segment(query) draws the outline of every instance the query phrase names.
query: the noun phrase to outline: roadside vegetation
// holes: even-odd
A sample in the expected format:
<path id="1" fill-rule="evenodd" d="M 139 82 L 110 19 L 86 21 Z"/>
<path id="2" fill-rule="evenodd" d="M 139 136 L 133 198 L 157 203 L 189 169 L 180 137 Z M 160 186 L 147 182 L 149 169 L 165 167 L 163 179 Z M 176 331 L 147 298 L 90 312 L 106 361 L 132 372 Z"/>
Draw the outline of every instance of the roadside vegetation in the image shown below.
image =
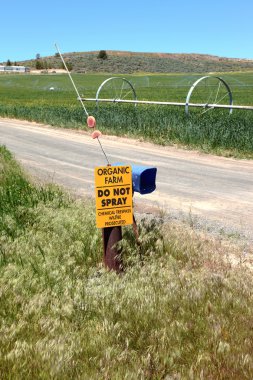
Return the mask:
<path id="1" fill-rule="evenodd" d="M 119 276 L 104 269 L 102 263 L 101 231 L 95 227 L 94 204 L 88 200 L 75 200 L 54 185 L 41 186 L 29 179 L 6 148 L 0 146 L 0 337 L 0 369 L 1 379 L 145 379 L 253 379 L 253 289 L 252 270 L 243 264 L 246 247 L 234 245 L 232 240 L 215 239 L 174 222 L 167 223 L 161 218 L 139 220 L 140 244 L 136 244 L 131 227 L 124 228 L 124 238 L 121 245 L 125 269 L 124 275 Z"/>
<path id="2" fill-rule="evenodd" d="M 86 102 L 87 110 L 97 118 L 97 126 L 103 133 L 136 138 L 164 145 L 176 144 L 217 154 L 245 158 L 253 158 L 253 111 L 241 111 L 235 110 L 231 116 L 226 110 L 209 110 L 202 116 L 194 109 L 190 108 L 190 113 L 187 117 L 183 107 L 154 106 L 132 105 L 115 104 L 111 105 L 101 104 L 98 109 L 94 102 Z M 44 123 L 54 126 L 70 128 L 86 129 L 86 117 L 82 109 L 76 100 L 76 96 L 68 77 L 64 75 L 1 75 L 0 80 L 0 115 L 4 117 L 22 119 Z M 138 99 L 145 100 L 157 100 L 185 102 L 186 95 L 190 87 L 200 75 L 194 75 L 180 74 L 176 75 L 143 75 L 127 76 L 136 89 Z M 253 105 L 253 73 L 247 73 L 223 74 L 224 79 L 229 83 L 232 90 L 235 104 Z M 110 76 L 102 75 L 81 75 L 75 74 L 74 78 L 81 95 L 94 98 L 99 85 Z M 115 96 L 113 92 L 114 83 L 105 95 L 111 97 Z M 54 91 L 50 91 L 53 86 Z"/>

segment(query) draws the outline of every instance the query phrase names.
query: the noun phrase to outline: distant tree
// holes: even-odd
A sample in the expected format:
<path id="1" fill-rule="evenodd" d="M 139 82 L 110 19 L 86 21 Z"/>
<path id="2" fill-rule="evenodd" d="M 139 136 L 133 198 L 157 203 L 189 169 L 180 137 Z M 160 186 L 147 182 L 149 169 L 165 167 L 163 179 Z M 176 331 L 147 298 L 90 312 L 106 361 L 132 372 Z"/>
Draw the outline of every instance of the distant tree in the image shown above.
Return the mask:
<path id="1" fill-rule="evenodd" d="M 12 62 L 8 59 L 6 63 L 6 66 L 12 66 Z"/>
<path id="2" fill-rule="evenodd" d="M 56 52 L 55 55 L 55 57 L 60 57 L 60 56 L 59 52 Z"/>
<path id="3" fill-rule="evenodd" d="M 72 71 L 73 70 L 73 66 L 71 62 L 65 62 L 67 67 L 69 71 Z M 65 69 L 65 67 L 63 63 L 61 65 L 62 70 L 63 69 Z"/>
<path id="4" fill-rule="evenodd" d="M 36 60 L 39 60 L 40 58 L 40 54 L 38 52 L 36 55 Z"/>
<path id="5" fill-rule="evenodd" d="M 45 68 L 44 67 L 43 62 L 39 61 L 41 60 L 36 60 L 35 68 L 38 70 Z"/>
<path id="6" fill-rule="evenodd" d="M 108 58 L 107 53 L 105 50 L 100 50 L 97 58 L 102 59 L 104 60 Z"/>

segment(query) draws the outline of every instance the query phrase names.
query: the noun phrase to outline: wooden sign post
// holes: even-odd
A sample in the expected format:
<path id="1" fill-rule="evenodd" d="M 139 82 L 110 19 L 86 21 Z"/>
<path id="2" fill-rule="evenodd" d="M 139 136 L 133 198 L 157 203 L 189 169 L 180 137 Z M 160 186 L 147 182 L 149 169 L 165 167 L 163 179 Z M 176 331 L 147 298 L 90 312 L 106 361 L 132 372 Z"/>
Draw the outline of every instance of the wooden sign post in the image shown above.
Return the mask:
<path id="1" fill-rule="evenodd" d="M 133 223 L 133 202 L 132 197 L 133 193 L 132 188 L 132 171 L 131 166 L 104 166 L 95 168 L 95 181 L 96 203 L 96 221 L 97 227 L 103 229 L 104 255 L 105 264 L 109 269 L 113 269 L 119 272 L 122 270 L 122 263 L 120 257 L 120 252 L 116 245 L 122 238 L 121 226 L 128 225 Z"/>

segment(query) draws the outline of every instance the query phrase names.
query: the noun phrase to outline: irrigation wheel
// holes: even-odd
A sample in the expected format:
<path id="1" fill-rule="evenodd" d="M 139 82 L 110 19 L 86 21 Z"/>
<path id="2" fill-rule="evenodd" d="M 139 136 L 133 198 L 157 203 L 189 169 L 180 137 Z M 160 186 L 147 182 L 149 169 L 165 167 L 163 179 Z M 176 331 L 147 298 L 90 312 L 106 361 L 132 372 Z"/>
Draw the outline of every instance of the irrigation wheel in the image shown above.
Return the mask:
<path id="1" fill-rule="evenodd" d="M 187 95 L 185 107 L 185 111 L 188 116 L 189 112 L 189 108 L 196 108 L 195 112 L 201 115 L 206 113 L 220 105 L 233 105 L 232 93 L 228 85 L 222 78 L 214 76 L 204 76 L 195 81 L 189 91 Z M 232 108 L 228 108 L 230 115 L 232 112 Z"/>
<path id="2" fill-rule="evenodd" d="M 119 77 L 110 77 L 103 82 L 99 87 L 96 94 L 96 101 L 97 109 L 99 106 L 99 102 L 105 99 L 112 100 L 108 103 L 119 104 L 121 100 L 137 100 L 136 92 L 133 86 L 130 81 L 125 78 Z M 135 107 L 137 103 L 133 103 Z"/>

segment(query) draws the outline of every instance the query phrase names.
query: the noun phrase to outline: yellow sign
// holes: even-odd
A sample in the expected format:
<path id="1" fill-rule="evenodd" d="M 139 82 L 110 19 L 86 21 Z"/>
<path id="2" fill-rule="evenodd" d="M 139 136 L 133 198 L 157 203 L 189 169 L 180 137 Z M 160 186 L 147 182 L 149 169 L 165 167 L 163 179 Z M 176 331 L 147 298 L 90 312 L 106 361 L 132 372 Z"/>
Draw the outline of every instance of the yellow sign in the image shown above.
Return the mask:
<path id="1" fill-rule="evenodd" d="M 97 228 L 102 228 L 120 226 L 131 224 L 133 223 L 132 190 L 132 173 L 131 166 L 108 166 L 104 167 L 95 167 L 96 215 Z"/>

